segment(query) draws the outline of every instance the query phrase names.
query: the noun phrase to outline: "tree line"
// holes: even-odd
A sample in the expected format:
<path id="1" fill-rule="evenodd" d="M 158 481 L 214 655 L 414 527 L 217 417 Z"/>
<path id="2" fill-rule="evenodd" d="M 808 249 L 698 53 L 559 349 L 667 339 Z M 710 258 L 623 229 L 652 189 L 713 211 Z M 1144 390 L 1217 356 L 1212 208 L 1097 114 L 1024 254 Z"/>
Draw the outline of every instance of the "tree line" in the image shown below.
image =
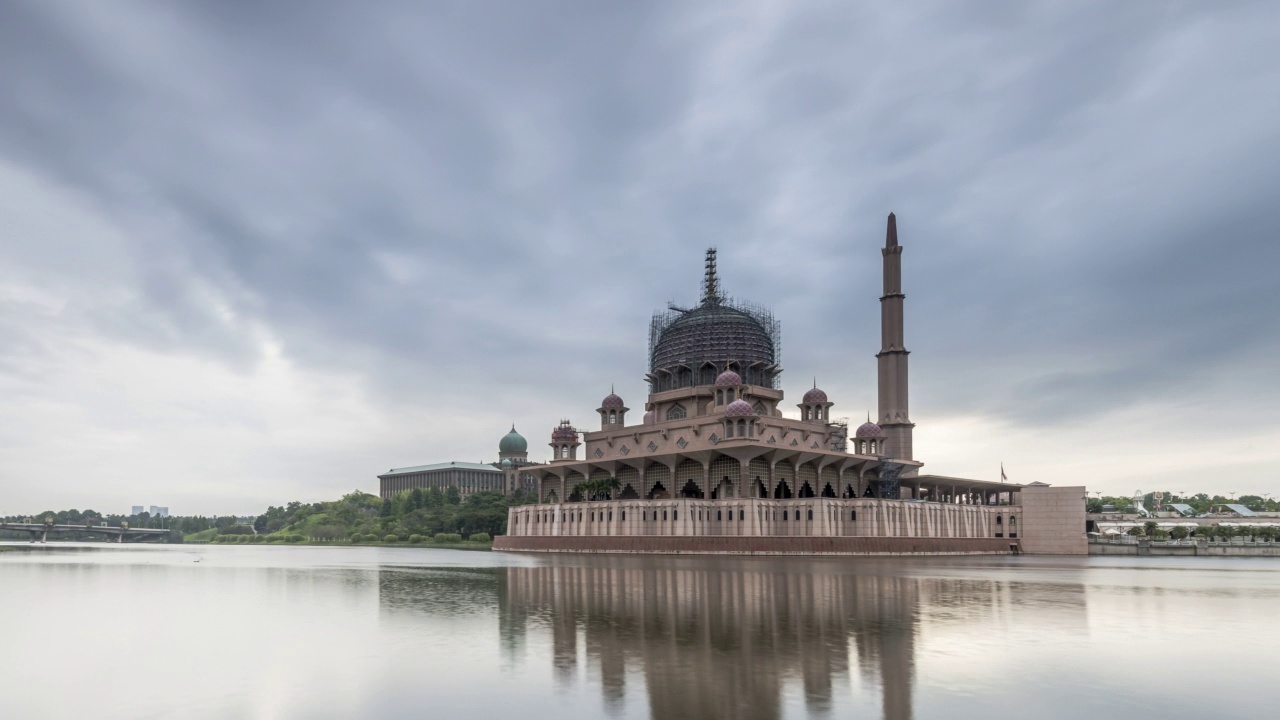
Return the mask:
<path id="1" fill-rule="evenodd" d="M 1211 496 L 1204 493 L 1183 495 L 1165 492 L 1161 502 L 1166 506 L 1174 503 L 1189 505 L 1196 514 L 1207 513 L 1212 506 L 1228 504 L 1240 504 L 1256 512 L 1280 512 L 1280 501 L 1256 495 L 1243 495 L 1237 498 L 1218 495 Z M 1124 512 L 1133 506 L 1133 499 L 1129 497 L 1102 496 L 1088 499 L 1086 503 L 1087 512 L 1100 513 L 1108 506 L 1119 512 Z M 1143 496 L 1143 505 L 1149 511 L 1155 509 L 1156 503 L 1154 497 L 1155 493 L 1148 493 Z"/>
<path id="2" fill-rule="evenodd" d="M 360 491 L 350 492 L 337 500 L 312 503 L 295 501 L 279 506 L 270 506 L 261 514 L 250 518 L 230 516 L 184 516 L 154 517 L 146 512 L 135 515 L 104 514 L 91 510 L 73 509 L 3 517 L 6 522 L 32 521 L 42 523 L 51 520 L 56 524 L 97 525 L 103 522 L 117 527 L 124 523 L 136 528 L 160 528 L 169 530 L 168 542 L 200 541 L 205 542 L 245 535 L 259 537 L 264 540 L 329 542 L 362 541 L 407 541 L 414 536 L 429 538 L 439 536 L 464 538 L 480 535 L 496 536 L 506 534 L 507 507 L 534 502 L 534 496 L 521 493 L 509 497 L 493 492 L 474 492 L 464 500 L 455 486 L 444 490 L 436 489 L 406 491 L 385 500 L 376 495 Z M 94 538 L 92 532 L 63 534 L 60 539 L 83 540 Z M 0 536 L 9 539 L 28 539 L 28 534 L 0 531 Z"/>

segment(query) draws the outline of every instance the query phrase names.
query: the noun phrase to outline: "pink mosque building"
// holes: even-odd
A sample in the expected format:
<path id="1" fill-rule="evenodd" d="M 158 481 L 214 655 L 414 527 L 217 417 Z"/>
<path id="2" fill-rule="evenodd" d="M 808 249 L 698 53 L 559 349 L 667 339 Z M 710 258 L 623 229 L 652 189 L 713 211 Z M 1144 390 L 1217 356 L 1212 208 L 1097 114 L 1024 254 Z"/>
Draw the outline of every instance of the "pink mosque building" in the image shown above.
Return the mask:
<path id="1" fill-rule="evenodd" d="M 701 300 L 694 308 L 672 307 L 655 315 L 650 327 L 648 393 L 641 422 L 629 424 L 627 403 L 612 391 L 599 403 L 599 429 L 583 431 L 564 419 L 550 434 L 551 462 L 520 466 L 539 502 L 509 510 L 508 535 L 497 539 L 495 549 L 532 551 L 777 554 L 1086 553 L 1084 488 L 1028 485 L 929 475 L 914 454 L 908 398 L 908 351 L 905 346 L 902 258 L 894 214 L 889 215 L 882 256 L 881 345 L 878 354 L 878 412 L 849 435 L 847 425 L 832 419 L 833 401 L 815 384 L 797 403 L 798 417 L 783 416 L 780 325 L 767 309 L 728 298 L 720 289 L 714 249 L 708 250 Z"/>

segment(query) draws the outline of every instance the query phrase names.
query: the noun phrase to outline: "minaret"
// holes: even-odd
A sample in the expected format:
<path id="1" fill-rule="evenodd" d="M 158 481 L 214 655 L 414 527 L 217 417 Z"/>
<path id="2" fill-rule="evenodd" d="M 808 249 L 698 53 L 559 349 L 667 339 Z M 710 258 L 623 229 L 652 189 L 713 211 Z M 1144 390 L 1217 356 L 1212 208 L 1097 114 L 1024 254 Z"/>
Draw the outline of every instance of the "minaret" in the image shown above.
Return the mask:
<path id="1" fill-rule="evenodd" d="M 890 213 L 887 222 L 886 244 L 882 251 L 883 259 L 883 294 L 881 298 L 882 324 L 882 347 L 878 355 L 878 423 L 883 430 L 887 441 L 884 455 L 896 459 L 912 459 L 912 429 L 914 425 L 910 422 L 908 408 L 908 353 L 904 345 L 904 320 L 901 275 L 901 260 L 902 248 L 898 243 L 895 214 Z"/>

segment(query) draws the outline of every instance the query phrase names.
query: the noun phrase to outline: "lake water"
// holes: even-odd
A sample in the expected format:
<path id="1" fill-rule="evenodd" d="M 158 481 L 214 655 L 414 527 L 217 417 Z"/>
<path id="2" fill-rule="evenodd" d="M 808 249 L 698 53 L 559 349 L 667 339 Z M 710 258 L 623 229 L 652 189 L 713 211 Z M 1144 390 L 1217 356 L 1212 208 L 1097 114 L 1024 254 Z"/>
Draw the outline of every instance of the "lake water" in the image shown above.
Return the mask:
<path id="1" fill-rule="evenodd" d="M 1280 713 L 1280 559 L 1050 558 L 783 559 L 667 557 L 553 557 L 426 549 L 372 548 L 52 545 L 0 553 L 0 718 L 805 718 L 1266 718 Z"/>

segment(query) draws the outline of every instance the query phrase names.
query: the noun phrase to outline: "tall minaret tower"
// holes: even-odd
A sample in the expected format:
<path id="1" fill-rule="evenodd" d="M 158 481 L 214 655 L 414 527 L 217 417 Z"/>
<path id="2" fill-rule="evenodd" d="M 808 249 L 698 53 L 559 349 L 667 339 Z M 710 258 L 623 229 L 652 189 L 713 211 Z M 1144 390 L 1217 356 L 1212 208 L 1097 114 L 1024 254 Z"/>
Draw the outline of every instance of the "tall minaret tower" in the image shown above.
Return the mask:
<path id="1" fill-rule="evenodd" d="M 882 324 L 882 347 L 878 355 L 878 423 L 884 432 L 887 440 L 884 455 L 896 459 L 913 460 L 912 435 L 913 423 L 909 420 L 908 403 L 908 353 L 904 345 L 904 319 L 901 274 L 901 256 L 903 248 L 898 244 L 895 214 L 890 213 L 887 222 L 886 244 L 882 251 L 883 259 L 883 294 L 881 298 Z"/>

